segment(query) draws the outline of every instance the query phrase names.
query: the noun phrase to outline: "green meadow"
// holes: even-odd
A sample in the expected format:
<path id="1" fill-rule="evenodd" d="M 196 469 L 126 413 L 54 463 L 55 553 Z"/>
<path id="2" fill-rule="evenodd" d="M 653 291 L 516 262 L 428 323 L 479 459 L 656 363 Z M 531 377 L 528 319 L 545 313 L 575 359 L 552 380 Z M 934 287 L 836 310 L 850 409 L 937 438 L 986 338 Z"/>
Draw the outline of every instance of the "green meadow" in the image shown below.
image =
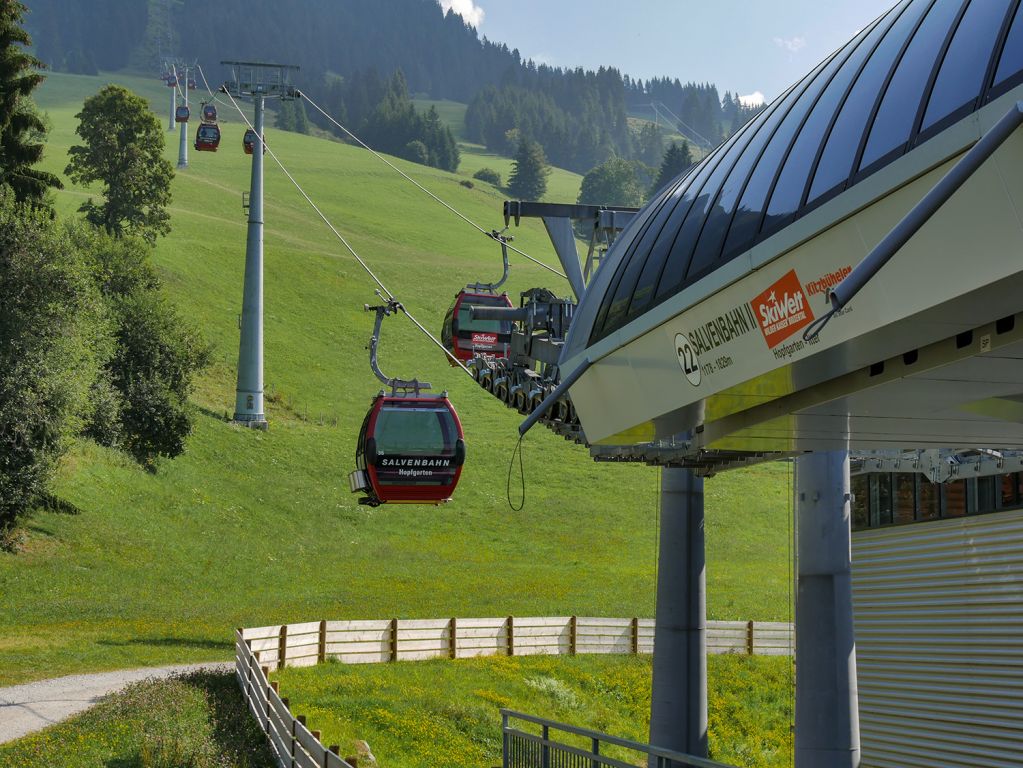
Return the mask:
<path id="1" fill-rule="evenodd" d="M 380 765 L 389 768 L 433 768 L 437 766 L 491 766 L 501 763 L 501 708 L 508 708 L 645 742 L 648 734 L 651 663 L 650 657 L 616 656 L 545 657 L 533 656 L 428 661 L 375 665 L 325 664 L 315 668 L 289 669 L 273 674 L 294 713 L 306 715 L 309 727 L 321 731 L 323 743 L 340 745 L 343 756 L 356 754 L 355 740 L 367 741 Z M 7 768 L 40 768 L 54 764 L 53 755 L 60 755 L 62 768 L 269 768 L 273 763 L 263 735 L 237 692 L 237 682 L 232 672 L 199 672 L 164 680 L 137 683 L 72 719 L 0 747 L 0 763 Z M 782 768 L 791 764 L 792 668 L 787 658 L 725 655 L 709 657 L 709 756 L 743 768 Z M 627 761 L 636 759 L 637 753 L 605 747 L 601 753 Z M 561 734 L 563 742 L 584 748 L 590 745 Z"/>
<path id="2" fill-rule="evenodd" d="M 194 395 L 197 423 L 185 455 L 148 473 L 117 453 L 83 440 L 68 454 L 56 485 L 61 510 L 41 510 L 26 521 L 23 551 L 0 555 L 0 686 L 81 671 L 230 658 L 233 628 L 321 619 L 564 614 L 653 615 L 658 472 L 646 467 L 594 464 L 584 450 L 538 428 L 524 441 L 526 507 L 513 513 L 506 500 L 506 478 L 519 418 L 457 370 L 404 318 L 389 319 L 383 330 L 380 363 L 390 375 L 418 376 L 449 392 L 466 428 L 468 459 L 456 497 L 445 507 L 362 508 L 347 487 L 358 430 L 371 398 L 381 388 L 368 367 L 366 348 L 373 322 L 362 306 L 378 300 L 366 275 L 267 156 L 265 220 L 265 354 L 269 432 L 248 431 L 226 422 L 233 408 L 246 223 L 240 195 L 248 188 L 249 160 L 240 149 L 244 125 L 229 106 L 220 106 L 224 139 L 218 153 L 190 153 L 190 167 L 173 180 L 172 234 L 158 243 L 154 258 L 169 294 L 214 345 L 215 354 Z M 500 275 L 500 253 L 493 244 L 364 151 L 342 143 L 270 130 L 267 141 L 312 198 L 411 313 L 435 332 L 456 291 L 466 283 Z M 777 464 L 723 475 L 707 482 L 708 603 L 710 618 L 777 620 L 789 615 L 787 468 Z M 44 166 L 62 174 L 82 100 L 108 82 L 119 82 L 148 97 L 166 124 L 168 93 L 159 80 L 118 74 L 93 77 L 51 74 L 37 96 L 52 126 Z M 461 185 L 476 164 L 497 164 L 466 146 L 458 175 L 398 161 L 400 167 L 482 226 L 500 229 L 502 194 L 487 184 Z M 566 282 L 517 257 L 508 286 L 512 295 L 539 284 L 568 294 Z M 517 246 L 551 264 L 557 263 L 541 225 L 525 220 L 514 232 Z M 55 197 L 60 214 L 69 217 L 94 190 L 69 186 Z M 574 201 L 578 178 L 560 171 L 559 191 Z M 167 133 L 167 158 L 177 159 L 177 133 Z"/>
<path id="3" fill-rule="evenodd" d="M 501 707 L 645 743 L 648 739 L 651 668 L 650 656 L 531 656 L 407 662 L 385 665 L 347 665 L 332 663 L 309 668 L 288 669 L 272 674 L 295 714 L 305 714 L 310 727 L 321 730 L 324 743 L 341 745 L 343 754 L 354 754 L 354 740 L 366 740 L 382 765 L 404 768 L 430 768 L 443 765 L 498 766 L 501 758 Z M 709 753 L 712 759 L 747 768 L 780 768 L 791 764 L 791 664 L 788 658 L 723 655 L 708 658 Z M 630 763 L 640 757 L 634 752 L 604 747 L 601 753 Z M 589 749 L 589 741 L 558 733 L 558 741 Z M 514 726 L 531 732 L 535 728 L 520 722 Z"/>

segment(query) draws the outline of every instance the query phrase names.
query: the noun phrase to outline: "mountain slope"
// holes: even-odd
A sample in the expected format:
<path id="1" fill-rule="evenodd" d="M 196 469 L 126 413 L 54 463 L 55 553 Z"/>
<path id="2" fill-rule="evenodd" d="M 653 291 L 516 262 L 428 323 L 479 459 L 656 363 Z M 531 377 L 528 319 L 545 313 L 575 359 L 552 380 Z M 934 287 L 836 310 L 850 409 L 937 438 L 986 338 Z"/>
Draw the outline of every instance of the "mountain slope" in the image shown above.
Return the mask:
<path id="1" fill-rule="evenodd" d="M 525 440 L 526 508 L 512 513 L 505 502 L 507 473 L 519 418 L 457 371 L 404 319 L 389 320 L 383 331 L 381 365 L 394 375 L 419 376 L 450 392 L 466 428 L 469 457 L 455 501 L 443 507 L 360 508 L 346 487 L 359 425 L 378 384 L 370 372 L 365 349 L 373 322 L 362 306 L 377 299 L 367 278 L 268 158 L 266 180 L 266 364 L 271 431 L 253 433 L 224 422 L 233 406 L 245 230 L 240 194 L 248 184 L 248 159 L 241 151 L 242 124 L 222 107 L 224 142 L 217 154 L 191 154 L 191 167 L 175 178 L 171 236 L 160 241 L 154 256 L 170 295 L 216 345 L 215 364 L 202 378 L 194 401 L 202 413 L 185 455 L 149 474 L 115 453 L 85 442 L 67 459 L 57 491 L 78 513 L 41 512 L 29 521 L 25 552 L 0 556 L 0 685 L 75 671 L 230 657 L 232 627 L 327 618 L 572 614 L 649 615 L 653 612 L 657 474 L 649 468 L 593 464 L 584 451 L 538 429 Z M 426 326 L 435 330 L 456 290 L 467 281 L 497 276 L 501 262 L 494 246 L 366 153 L 334 142 L 271 131 L 267 140 L 311 195 L 393 291 Z M 787 615 L 786 469 L 765 467 L 708 480 L 709 607 L 714 618 L 781 619 Z M 143 93 L 164 115 L 167 92 L 158 81 L 126 77 L 51 75 L 38 96 L 53 125 L 45 166 L 61 173 L 83 99 L 111 79 Z M 467 190 L 455 175 L 403 163 L 402 167 L 483 226 L 500 228 L 500 196 L 486 184 Z M 568 293 L 562 281 L 516 258 L 509 291 L 544 285 Z M 524 221 L 515 243 L 533 255 L 555 262 L 541 225 Z M 91 192 L 71 186 L 57 197 L 61 214 L 70 215 Z M 168 134 L 167 157 L 177 159 L 177 134 Z"/>

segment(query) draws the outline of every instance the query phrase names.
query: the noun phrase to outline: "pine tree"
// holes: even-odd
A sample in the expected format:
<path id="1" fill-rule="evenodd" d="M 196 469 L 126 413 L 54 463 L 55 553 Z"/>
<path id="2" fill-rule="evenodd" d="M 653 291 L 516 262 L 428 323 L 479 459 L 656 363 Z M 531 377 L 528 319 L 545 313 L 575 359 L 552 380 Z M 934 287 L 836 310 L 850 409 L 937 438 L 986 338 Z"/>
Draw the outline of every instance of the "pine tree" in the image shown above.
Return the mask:
<path id="1" fill-rule="evenodd" d="M 46 128 L 31 98 L 32 91 L 43 81 L 43 76 L 37 71 L 43 64 L 24 50 L 32 42 L 21 25 L 27 7 L 16 0 L 0 0 L 0 186 L 5 185 L 12 189 L 17 201 L 42 204 L 49 188 L 61 188 L 62 184 L 55 175 L 31 167 L 42 159 Z"/>
<path id="2" fill-rule="evenodd" d="M 513 163 L 513 169 L 509 180 L 508 191 L 519 200 L 530 201 L 538 201 L 545 194 L 547 187 L 547 180 L 551 170 L 540 144 L 524 139 L 519 144 Z"/>
<path id="3" fill-rule="evenodd" d="M 300 100 L 294 102 L 295 116 L 295 131 L 302 134 L 310 134 L 310 122 L 306 111 L 304 102 Z"/>
<path id="4" fill-rule="evenodd" d="M 296 131 L 296 116 L 295 103 L 289 100 L 285 100 L 278 103 L 276 113 L 274 126 L 279 130 L 292 132 Z"/>
<path id="5" fill-rule="evenodd" d="M 688 142 L 684 141 L 680 144 L 673 142 L 665 153 L 657 177 L 652 187 L 652 193 L 660 189 L 673 179 L 691 166 L 693 161 Z"/>

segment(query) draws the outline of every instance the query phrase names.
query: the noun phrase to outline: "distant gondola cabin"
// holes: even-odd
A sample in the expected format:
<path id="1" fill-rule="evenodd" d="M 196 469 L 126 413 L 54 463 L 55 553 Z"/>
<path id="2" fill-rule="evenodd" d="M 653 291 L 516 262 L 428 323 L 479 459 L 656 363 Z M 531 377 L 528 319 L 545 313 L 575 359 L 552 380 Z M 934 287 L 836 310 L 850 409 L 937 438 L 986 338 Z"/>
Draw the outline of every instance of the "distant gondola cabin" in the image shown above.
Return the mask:
<path id="1" fill-rule="evenodd" d="M 259 143 L 259 138 L 255 131 L 251 129 L 247 129 L 243 137 L 243 147 L 245 154 L 250 155 L 254 153 L 254 149 L 257 143 Z M 265 154 L 265 147 L 264 145 L 263 153 Z"/>
<path id="2" fill-rule="evenodd" d="M 202 123 L 197 130 L 195 142 L 194 146 L 197 151 L 209 151 L 214 152 L 218 149 L 221 137 L 221 133 L 219 127 L 213 123 Z"/>
<path id="3" fill-rule="evenodd" d="M 175 121 L 179 123 L 187 123 L 190 118 L 190 109 L 186 106 L 178 106 L 175 111 Z"/>

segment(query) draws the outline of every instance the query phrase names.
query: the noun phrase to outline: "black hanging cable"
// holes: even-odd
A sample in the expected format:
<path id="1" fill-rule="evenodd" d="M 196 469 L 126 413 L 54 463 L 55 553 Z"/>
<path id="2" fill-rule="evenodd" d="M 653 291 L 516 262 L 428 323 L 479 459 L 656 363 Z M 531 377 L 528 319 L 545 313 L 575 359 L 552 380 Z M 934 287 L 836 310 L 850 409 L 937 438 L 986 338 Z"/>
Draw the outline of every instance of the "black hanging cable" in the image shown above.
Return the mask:
<path id="1" fill-rule="evenodd" d="M 512 454 L 509 464 L 507 477 L 506 490 L 506 495 L 509 506 L 513 511 L 518 512 L 524 508 L 526 500 L 526 488 L 522 455 L 522 443 L 525 435 L 520 435 Z M 521 499 L 518 507 L 516 507 L 511 498 L 511 491 L 512 473 L 515 461 L 516 454 L 518 455 L 521 484 Z"/>
<path id="2" fill-rule="evenodd" d="M 796 578 L 794 556 L 794 547 L 795 527 L 793 522 L 795 498 L 794 474 L 793 470 L 795 459 L 789 459 L 787 463 L 787 478 L 789 489 L 787 497 L 787 563 L 789 574 L 787 580 L 787 607 L 789 631 L 788 643 L 789 657 L 788 669 L 789 673 L 790 723 L 790 735 L 794 733 L 795 703 L 795 693 L 793 637 L 794 633 L 793 618 L 794 592 L 793 585 Z M 794 768 L 794 749 L 791 764 Z"/>
<path id="3" fill-rule="evenodd" d="M 657 593 L 657 584 L 659 576 L 659 532 L 661 516 L 661 495 L 660 488 L 663 468 L 660 469 L 654 473 L 655 483 L 654 526 L 653 569 L 654 599 L 655 613 L 656 615 Z"/>

